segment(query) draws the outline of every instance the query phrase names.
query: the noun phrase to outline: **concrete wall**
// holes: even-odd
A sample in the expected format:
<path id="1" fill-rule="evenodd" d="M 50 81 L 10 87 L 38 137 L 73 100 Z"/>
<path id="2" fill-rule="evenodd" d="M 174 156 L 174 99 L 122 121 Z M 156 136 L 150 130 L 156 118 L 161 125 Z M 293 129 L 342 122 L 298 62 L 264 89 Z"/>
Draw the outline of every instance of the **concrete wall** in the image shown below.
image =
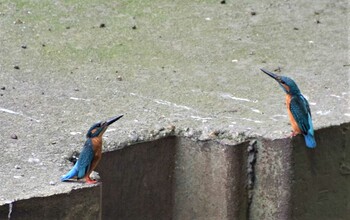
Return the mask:
<path id="1" fill-rule="evenodd" d="M 129 219 L 299 219 L 346 219 L 350 214 L 350 123 L 318 130 L 316 134 L 318 145 L 316 149 L 307 149 L 301 136 L 273 141 L 261 139 L 232 146 L 222 145 L 215 141 L 196 142 L 187 138 L 169 137 L 150 142 L 136 144 L 117 151 L 105 153 L 98 169 L 103 183 L 95 187 L 74 190 L 70 193 L 17 201 L 12 203 L 11 219 L 77 219 L 77 217 L 87 219 Z M 0 206 L 0 219 L 6 219 L 9 213 L 10 205 Z"/>
<path id="2" fill-rule="evenodd" d="M 271 141 L 263 141 L 258 144 L 257 162 L 255 170 L 256 180 L 253 195 L 253 199 L 250 211 L 251 219 L 295 219 L 302 220 L 317 219 L 322 220 L 335 219 L 348 219 L 350 215 L 350 124 L 343 124 L 343 125 L 326 128 L 316 131 L 317 148 L 313 149 L 309 149 L 305 147 L 303 137 L 299 136 L 292 139 L 287 139 Z"/>
<path id="3" fill-rule="evenodd" d="M 101 215 L 101 188 L 99 184 L 95 187 L 73 190 L 69 193 L 53 195 L 48 197 L 36 197 L 28 199 L 16 201 L 6 205 L 0 206 L 0 219 L 12 219 L 10 220 L 23 219 L 40 220 L 45 219 L 56 220 L 84 219 L 89 220 L 100 219 Z"/>

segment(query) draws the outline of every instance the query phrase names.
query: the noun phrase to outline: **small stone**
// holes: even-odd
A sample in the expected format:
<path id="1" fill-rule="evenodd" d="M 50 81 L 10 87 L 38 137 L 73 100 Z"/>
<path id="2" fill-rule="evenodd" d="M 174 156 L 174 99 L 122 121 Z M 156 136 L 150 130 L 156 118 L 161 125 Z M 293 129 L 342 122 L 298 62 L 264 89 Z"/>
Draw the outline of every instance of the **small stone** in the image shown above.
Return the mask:
<path id="1" fill-rule="evenodd" d="M 133 30 L 137 29 L 136 25 L 133 25 L 132 28 Z"/>
<path id="2" fill-rule="evenodd" d="M 167 130 L 174 131 L 175 131 L 175 128 L 177 128 L 173 125 L 168 125 L 167 128 Z"/>
<path id="3" fill-rule="evenodd" d="M 222 4 L 226 4 L 226 2 L 227 1 L 223 0 L 219 2 Z"/>
<path id="4" fill-rule="evenodd" d="M 12 134 L 11 137 L 11 139 L 18 139 L 18 136 L 16 134 Z"/>
<path id="5" fill-rule="evenodd" d="M 107 26 L 103 23 L 101 23 L 99 27 L 101 28 L 105 28 Z"/>
<path id="6" fill-rule="evenodd" d="M 23 24 L 24 22 L 22 20 L 18 19 L 13 23 L 18 24 Z"/>
<path id="7" fill-rule="evenodd" d="M 79 91 L 79 89 L 78 88 L 74 88 L 74 91 Z"/>
<path id="8" fill-rule="evenodd" d="M 6 89 L 4 85 L 2 88 L 1 86 L 1 90 L 5 90 Z"/>
<path id="9" fill-rule="evenodd" d="M 56 185 L 56 182 L 54 181 L 50 181 L 49 184 L 52 185 Z"/>
<path id="10" fill-rule="evenodd" d="M 27 49 L 27 46 L 26 45 L 22 45 L 21 48 L 26 49 Z"/>
<path id="11" fill-rule="evenodd" d="M 120 76 L 118 76 L 117 79 L 118 81 L 122 81 L 122 77 Z"/>
<path id="12" fill-rule="evenodd" d="M 17 70 L 21 68 L 17 65 L 16 66 L 15 64 L 14 69 L 18 69 Z"/>
<path id="13" fill-rule="evenodd" d="M 20 166 L 16 164 L 15 167 L 15 169 L 21 169 L 21 167 Z"/>
<path id="14" fill-rule="evenodd" d="M 254 15 L 258 14 L 254 11 L 252 11 L 251 14 L 252 16 L 256 16 Z"/>
<path id="15" fill-rule="evenodd" d="M 294 26 L 293 30 L 299 30 L 299 28 L 295 27 Z"/>

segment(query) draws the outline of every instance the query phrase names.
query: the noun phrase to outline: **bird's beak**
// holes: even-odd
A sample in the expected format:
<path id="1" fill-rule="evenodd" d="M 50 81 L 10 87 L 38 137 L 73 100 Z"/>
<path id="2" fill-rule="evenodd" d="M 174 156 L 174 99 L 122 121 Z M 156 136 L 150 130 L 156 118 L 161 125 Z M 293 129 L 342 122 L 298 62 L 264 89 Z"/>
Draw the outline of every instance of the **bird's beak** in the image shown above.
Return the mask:
<path id="1" fill-rule="evenodd" d="M 280 82 L 280 77 L 277 75 L 271 72 L 261 68 L 260 70 L 271 77 L 275 79 L 276 81 Z"/>
<path id="2" fill-rule="evenodd" d="M 116 121 L 123 117 L 123 115 L 119 115 L 119 116 L 114 117 L 106 121 L 106 125 L 108 126 L 115 122 Z"/>

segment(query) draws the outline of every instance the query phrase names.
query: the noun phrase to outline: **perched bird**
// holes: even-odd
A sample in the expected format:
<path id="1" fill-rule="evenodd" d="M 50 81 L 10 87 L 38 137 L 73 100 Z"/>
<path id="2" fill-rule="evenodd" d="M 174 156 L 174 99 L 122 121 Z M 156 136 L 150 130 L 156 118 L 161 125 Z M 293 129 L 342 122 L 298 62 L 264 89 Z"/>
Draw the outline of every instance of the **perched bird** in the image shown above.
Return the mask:
<path id="1" fill-rule="evenodd" d="M 314 136 L 314 131 L 312 122 L 312 118 L 310 108 L 308 102 L 305 98 L 301 93 L 297 85 L 291 78 L 283 76 L 279 76 L 273 73 L 263 69 L 260 70 L 276 80 L 282 88 L 286 93 L 286 105 L 288 113 L 289 118 L 293 129 L 292 136 L 299 134 L 303 134 L 307 147 L 312 148 L 316 148 L 316 142 Z"/>
<path id="2" fill-rule="evenodd" d="M 95 123 L 88 131 L 86 135 L 87 139 L 81 152 L 79 158 L 71 170 L 65 175 L 61 177 L 61 182 L 74 178 L 80 179 L 84 178 L 86 183 L 96 183 L 96 181 L 91 179 L 90 176 L 91 172 L 95 169 L 101 158 L 102 152 L 102 137 L 104 133 L 107 129 L 109 125 L 120 119 L 124 115 L 120 115 L 112 118 L 106 121 L 100 122 Z"/>

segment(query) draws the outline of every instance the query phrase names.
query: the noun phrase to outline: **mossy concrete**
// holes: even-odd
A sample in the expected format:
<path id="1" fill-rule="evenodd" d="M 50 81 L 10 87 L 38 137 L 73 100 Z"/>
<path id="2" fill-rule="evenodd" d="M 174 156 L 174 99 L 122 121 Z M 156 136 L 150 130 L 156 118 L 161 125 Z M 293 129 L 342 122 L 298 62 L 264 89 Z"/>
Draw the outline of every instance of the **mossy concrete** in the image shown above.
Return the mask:
<path id="1" fill-rule="evenodd" d="M 227 2 L 223 4 L 218 1 L 120 1 L 116 2 L 94 1 L 53 2 L 49 1 L 4 1 L 0 3 L 0 122 L 2 159 L 0 169 L 0 204 L 6 204 L 19 200 L 68 192 L 77 187 L 85 187 L 79 183 L 59 183 L 59 177 L 70 169 L 71 163 L 67 160 L 74 151 L 80 151 L 84 141 L 85 132 L 95 122 L 122 113 L 126 116 L 111 127 L 105 135 L 105 151 L 120 149 L 139 142 L 155 140 L 170 135 L 189 138 L 194 141 L 214 140 L 221 144 L 235 145 L 254 139 L 283 139 L 291 132 L 284 104 L 283 92 L 277 84 L 260 72 L 261 67 L 292 77 L 309 100 L 316 130 L 350 122 L 349 95 L 349 47 L 348 2 L 324 0 L 313 2 L 298 1 L 290 2 L 267 1 Z M 322 142 L 324 136 L 316 136 L 317 141 Z M 335 158 L 332 163 L 339 164 Z M 343 166 L 348 168 L 348 161 Z"/>

